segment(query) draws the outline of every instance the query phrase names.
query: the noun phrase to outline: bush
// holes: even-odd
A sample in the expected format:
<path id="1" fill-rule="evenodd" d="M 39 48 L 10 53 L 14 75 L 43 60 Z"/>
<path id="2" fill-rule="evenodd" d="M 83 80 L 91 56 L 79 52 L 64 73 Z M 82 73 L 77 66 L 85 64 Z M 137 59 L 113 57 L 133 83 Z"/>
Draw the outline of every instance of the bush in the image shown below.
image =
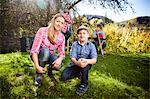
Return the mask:
<path id="1" fill-rule="evenodd" d="M 150 34 L 143 31 L 141 31 L 136 27 L 126 27 L 128 26 L 123 27 L 119 26 L 116 24 L 109 24 L 107 25 L 103 28 L 103 29 L 107 36 L 107 41 L 108 45 L 106 49 L 106 51 L 116 53 L 149 53 L 150 51 L 150 46 L 149 48 L 150 40 Z"/>

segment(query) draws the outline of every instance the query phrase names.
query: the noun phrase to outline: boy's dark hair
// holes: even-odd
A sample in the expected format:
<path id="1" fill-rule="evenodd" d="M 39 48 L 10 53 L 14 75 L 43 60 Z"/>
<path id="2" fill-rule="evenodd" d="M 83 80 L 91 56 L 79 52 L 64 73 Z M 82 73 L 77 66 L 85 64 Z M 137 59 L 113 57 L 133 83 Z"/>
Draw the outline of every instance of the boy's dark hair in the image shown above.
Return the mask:
<path id="1" fill-rule="evenodd" d="M 99 23 L 95 25 L 101 29 L 103 28 L 103 24 L 102 23 Z"/>
<path id="2" fill-rule="evenodd" d="M 105 24 L 103 22 L 99 22 L 95 25 L 98 26 L 104 27 Z"/>

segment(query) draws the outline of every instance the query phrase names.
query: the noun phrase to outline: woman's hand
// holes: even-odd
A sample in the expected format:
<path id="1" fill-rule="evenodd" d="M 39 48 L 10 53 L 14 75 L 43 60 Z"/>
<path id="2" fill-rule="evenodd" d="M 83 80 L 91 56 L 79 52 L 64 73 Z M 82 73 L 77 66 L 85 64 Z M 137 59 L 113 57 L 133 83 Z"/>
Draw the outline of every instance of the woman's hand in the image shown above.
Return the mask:
<path id="1" fill-rule="evenodd" d="M 37 72 L 40 73 L 45 73 L 45 71 L 46 71 L 43 67 L 39 66 L 38 59 L 38 54 L 37 53 L 33 53 L 32 56 L 33 61 Z"/>
<path id="2" fill-rule="evenodd" d="M 36 68 L 38 73 L 45 73 L 46 70 L 42 67 L 41 66 L 37 66 L 37 68 Z"/>
<path id="3" fill-rule="evenodd" d="M 59 68 L 61 64 L 62 60 L 62 59 L 60 56 L 59 58 L 58 58 L 52 63 L 54 68 L 60 69 Z"/>

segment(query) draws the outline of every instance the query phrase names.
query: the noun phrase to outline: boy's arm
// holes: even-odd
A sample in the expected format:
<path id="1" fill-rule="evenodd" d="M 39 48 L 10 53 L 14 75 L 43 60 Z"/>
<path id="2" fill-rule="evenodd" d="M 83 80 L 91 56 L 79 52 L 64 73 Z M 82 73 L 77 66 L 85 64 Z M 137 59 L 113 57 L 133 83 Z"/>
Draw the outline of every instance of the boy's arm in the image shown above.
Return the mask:
<path id="1" fill-rule="evenodd" d="M 97 34 L 96 31 L 94 31 L 93 36 L 93 38 L 97 38 Z"/>
<path id="2" fill-rule="evenodd" d="M 76 58 L 71 57 L 71 61 L 76 65 L 79 66 L 79 62 L 80 61 L 76 60 Z"/>
<path id="3" fill-rule="evenodd" d="M 78 60 L 75 59 L 77 58 L 71 58 L 72 62 L 76 65 L 82 68 L 86 67 L 88 64 L 95 64 L 97 60 L 97 58 L 89 59 L 81 58 Z"/>
<path id="4" fill-rule="evenodd" d="M 76 58 L 71 57 L 71 61 L 76 65 L 83 68 L 84 66 L 85 68 L 87 64 L 88 66 L 87 62 L 83 61 L 81 57 L 78 61 Z"/>
<path id="5" fill-rule="evenodd" d="M 86 63 L 88 64 L 95 64 L 97 62 L 97 58 L 94 58 L 90 59 L 83 59 L 88 62 Z"/>
<path id="6" fill-rule="evenodd" d="M 72 62 L 76 65 L 79 65 L 79 63 L 77 59 L 77 42 L 74 42 L 72 45 L 70 53 L 70 57 Z"/>
<path id="7" fill-rule="evenodd" d="M 90 59 L 86 59 L 88 64 L 95 64 L 97 61 L 97 52 L 94 44 L 92 42 L 90 48 L 91 48 Z"/>

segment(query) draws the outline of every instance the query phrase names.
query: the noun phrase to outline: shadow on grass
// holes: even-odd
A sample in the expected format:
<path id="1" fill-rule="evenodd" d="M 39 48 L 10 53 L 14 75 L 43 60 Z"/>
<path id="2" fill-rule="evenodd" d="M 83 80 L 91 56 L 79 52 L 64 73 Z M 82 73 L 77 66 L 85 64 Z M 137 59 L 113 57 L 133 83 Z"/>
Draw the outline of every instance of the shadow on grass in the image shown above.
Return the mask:
<path id="1" fill-rule="evenodd" d="M 11 92 L 11 88 L 10 90 L 11 86 L 7 78 L 7 75 L 0 75 L 0 98 L 3 99 L 9 98 L 11 94 L 10 95 Z"/>
<path id="2" fill-rule="evenodd" d="M 96 71 L 101 73 L 118 80 L 128 84 L 128 85 L 132 85 L 141 87 L 148 91 L 149 87 L 149 74 L 150 58 L 148 57 L 141 56 L 135 55 L 105 55 L 105 57 L 104 58 L 100 58 L 99 56 L 97 64 L 94 67 L 93 65 L 92 71 Z"/>

